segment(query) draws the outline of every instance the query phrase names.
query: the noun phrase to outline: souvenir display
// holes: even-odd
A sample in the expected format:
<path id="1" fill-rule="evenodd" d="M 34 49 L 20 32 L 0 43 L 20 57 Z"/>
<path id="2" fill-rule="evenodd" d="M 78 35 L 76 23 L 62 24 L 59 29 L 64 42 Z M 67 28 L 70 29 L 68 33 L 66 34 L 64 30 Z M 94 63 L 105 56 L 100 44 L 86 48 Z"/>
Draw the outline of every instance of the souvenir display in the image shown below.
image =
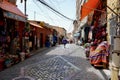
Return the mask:
<path id="1" fill-rule="evenodd" d="M 4 25 L 1 26 L 0 24 L 0 71 L 4 69 L 5 68 L 9 67 L 14 64 L 19 62 L 20 60 L 20 55 L 19 54 L 21 50 L 20 48 L 19 33 L 17 28 L 19 27 L 15 27 L 15 21 L 14 20 L 6 19 L 4 21 Z M 8 24 L 10 25 L 7 25 Z"/>

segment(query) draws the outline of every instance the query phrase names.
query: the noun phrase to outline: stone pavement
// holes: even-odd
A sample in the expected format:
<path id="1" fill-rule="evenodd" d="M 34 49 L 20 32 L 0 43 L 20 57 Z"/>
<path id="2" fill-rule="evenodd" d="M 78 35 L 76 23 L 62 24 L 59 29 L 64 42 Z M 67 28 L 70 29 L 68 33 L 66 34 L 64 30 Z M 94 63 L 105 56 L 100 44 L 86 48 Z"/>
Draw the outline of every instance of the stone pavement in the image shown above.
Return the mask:
<path id="1" fill-rule="evenodd" d="M 25 70 L 25 74 L 26 76 L 30 76 L 37 80 L 70 80 L 71 77 L 75 75 L 75 73 L 79 72 L 81 70 L 75 66 L 74 65 L 70 63 L 62 57 L 60 56 L 55 56 L 57 57 L 50 58 L 50 59 L 39 62 L 38 63 L 27 66 L 26 66 L 24 70 Z"/>
<path id="2" fill-rule="evenodd" d="M 65 49 L 63 46 L 64 45 L 60 45 L 55 47 L 49 48 L 41 52 L 38 51 L 36 55 L 32 56 L 26 60 L 15 65 L 1 72 L 0 73 L 0 80 L 11 80 L 16 78 L 17 77 L 21 77 L 21 79 L 15 79 L 17 80 L 26 80 L 28 79 L 24 77 L 30 77 L 36 80 L 108 80 L 102 75 L 104 74 L 101 74 L 100 70 L 96 69 L 89 64 L 89 61 L 86 60 L 84 52 L 84 48 L 83 50 L 81 47 L 74 44 L 67 44 Z M 21 68 L 25 69 L 22 72 Z M 23 77 L 25 78 L 23 79 L 22 77 Z"/>
<path id="3" fill-rule="evenodd" d="M 101 69 L 99 70 L 105 78 L 107 80 L 111 79 L 110 78 L 111 73 L 110 68 L 110 67 L 107 69 Z M 83 49 L 84 49 L 82 46 L 80 47 Z M 108 64 L 111 65 L 111 62 Z"/>
<path id="4" fill-rule="evenodd" d="M 104 74 L 106 75 L 109 80 L 110 78 L 110 70 L 108 69 L 103 69 Z"/>
<path id="5" fill-rule="evenodd" d="M 106 75 L 109 80 L 111 77 L 111 68 L 109 66 L 109 69 L 103 69 L 104 74 Z M 119 80 L 120 80 L 120 69 L 119 71 Z M 108 64 L 111 65 L 111 62 Z"/>

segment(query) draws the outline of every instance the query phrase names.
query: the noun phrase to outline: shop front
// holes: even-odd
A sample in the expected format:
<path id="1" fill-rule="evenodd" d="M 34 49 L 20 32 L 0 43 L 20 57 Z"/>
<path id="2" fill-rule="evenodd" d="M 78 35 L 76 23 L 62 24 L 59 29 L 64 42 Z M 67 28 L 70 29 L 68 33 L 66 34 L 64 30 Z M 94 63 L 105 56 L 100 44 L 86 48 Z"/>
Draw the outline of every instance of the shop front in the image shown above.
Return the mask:
<path id="1" fill-rule="evenodd" d="M 29 45 L 30 51 L 40 48 L 43 44 L 43 35 L 42 37 L 43 33 L 43 29 L 44 31 L 43 27 L 42 27 L 39 25 L 33 22 L 29 22 L 30 26 L 29 40 Z"/>
<path id="2" fill-rule="evenodd" d="M 107 21 L 106 21 L 107 19 L 106 14 L 107 16 L 106 11 L 106 2 L 107 4 L 106 0 L 102 1 L 104 0 L 100 1 L 102 0 L 90 0 L 88 1 L 84 4 L 83 4 L 81 12 L 82 14 L 81 13 L 81 17 L 80 21 L 81 20 L 87 16 L 89 16 L 93 19 L 90 19 L 93 21 L 89 23 L 90 27 L 85 27 L 84 31 L 86 32 L 85 35 L 86 35 L 85 38 L 86 39 L 85 42 L 88 42 L 87 40 L 90 38 L 91 39 L 93 40 L 90 40 L 91 44 L 90 42 L 91 46 L 89 48 L 90 54 L 89 52 L 89 57 L 88 55 L 91 64 L 96 67 L 100 67 L 107 68 L 109 64 L 109 43 L 107 41 L 107 28 L 106 30 L 107 26 Z M 94 11 L 94 14 L 93 12 L 92 16 L 92 18 L 89 14 Z M 85 45 L 87 51 L 88 46 L 86 46 L 88 44 L 86 43 Z"/>
<path id="3" fill-rule="evenodd" d="M 110 52 L 109 45 L 107 38 L 107 33 L 108 35 L 107 31 L 107 27 L 106 23 L 107 25 L 106 19 L 107 19 L 106 15 L 108 15 L 104 12 L 106 12 L 106 8 L 105 5 L 106 1 L 105 1 L 101 3 L 100 3 L 97 8 L 97 10 L 101 10 L 99 11 L 94 11 L 93 20 L 93 25 L 91 26 L 93 26 L 92 30 L 93 36 L 93 42 L 95 46 L 96 44 L 95 48 L 96 47 L 94 51 L 95 51 L 95 53 L 90 52 L 92 53 L 90 53 L 91 57 L 90 59 L 91 61 L 90 60 L 91 64 L 92 64 L 92 60 L 97 59 L 100 58 L 100 60 L 96 61 L 98 60 L 93 61 L 93 65 L 96 67 L 99 67 L 100 66 L 104 68 L 108 68 L 109 64 L 109 55 L 110 57 L 109 52 Z M 105 45 L 104 49 L 102 48 L 103 46 L 101 48 L 101 44 L 104 43 L 104 47 Z M 94 58 L 94 59 L 93 58 L 93 56 L 97 55 L 99 56 L 95 57 Z M 98 50 L 101 49 L 101 51 Z M 97 50 L 99 52 L 96 52 Z M 91 55 L 94 54 L 96 55 Z M 104 56 L 101 56 L 102 55 Z"/>
<path id="4" fill-rule="evenodd" d="M 23 41 L 22 43 L 23 32 L 25 24 L 26 18 L 23 13 L 20 12 L 18 8 L 14 5 L 9 3 L 10 2 L 4 1 L 0 3 L 0 65 L 4 65 L 1 67 L 0 66 L 0 70 L 5 69 L 3 68 L 8 67 L 20 61 L 20 54 L 19 54 L 22 50 L 22 45 Z"/>

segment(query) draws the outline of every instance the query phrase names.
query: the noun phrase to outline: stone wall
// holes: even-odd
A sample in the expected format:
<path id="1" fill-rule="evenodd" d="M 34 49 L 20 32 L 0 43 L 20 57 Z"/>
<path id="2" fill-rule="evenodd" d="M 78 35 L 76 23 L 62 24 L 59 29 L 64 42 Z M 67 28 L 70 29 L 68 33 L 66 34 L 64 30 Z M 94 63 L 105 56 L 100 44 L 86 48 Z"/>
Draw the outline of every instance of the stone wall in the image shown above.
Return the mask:
<path id="1" fill-rule="evenodd" d="M 107 24 L 108 38 L 109 43 L 112 45 L 114 44 L 113 41 L 113 37 L 115 34 L 115 30 L 116 20 L 116 16 L 108 7 L 107 10 L 107 22 L 108 20 Z M 107 5 L 113 10 L 117 13 L 118 13 L 117 10 L 117 4 L 119 0 L 107 0 Z"/>

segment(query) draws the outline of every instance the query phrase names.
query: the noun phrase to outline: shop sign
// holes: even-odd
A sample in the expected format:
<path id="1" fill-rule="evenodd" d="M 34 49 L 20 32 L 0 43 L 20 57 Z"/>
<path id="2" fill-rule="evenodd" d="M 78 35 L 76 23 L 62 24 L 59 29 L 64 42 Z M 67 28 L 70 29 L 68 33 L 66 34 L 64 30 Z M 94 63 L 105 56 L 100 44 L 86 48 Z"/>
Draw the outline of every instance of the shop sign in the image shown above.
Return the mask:
<path id="1" fill-rule="evenodd" d="M 26 20 L 27 19 L 23 17 L 10 12 L 4 11 L 4 16 L 10 18 L 14 19 L 25 22 Z"/>

